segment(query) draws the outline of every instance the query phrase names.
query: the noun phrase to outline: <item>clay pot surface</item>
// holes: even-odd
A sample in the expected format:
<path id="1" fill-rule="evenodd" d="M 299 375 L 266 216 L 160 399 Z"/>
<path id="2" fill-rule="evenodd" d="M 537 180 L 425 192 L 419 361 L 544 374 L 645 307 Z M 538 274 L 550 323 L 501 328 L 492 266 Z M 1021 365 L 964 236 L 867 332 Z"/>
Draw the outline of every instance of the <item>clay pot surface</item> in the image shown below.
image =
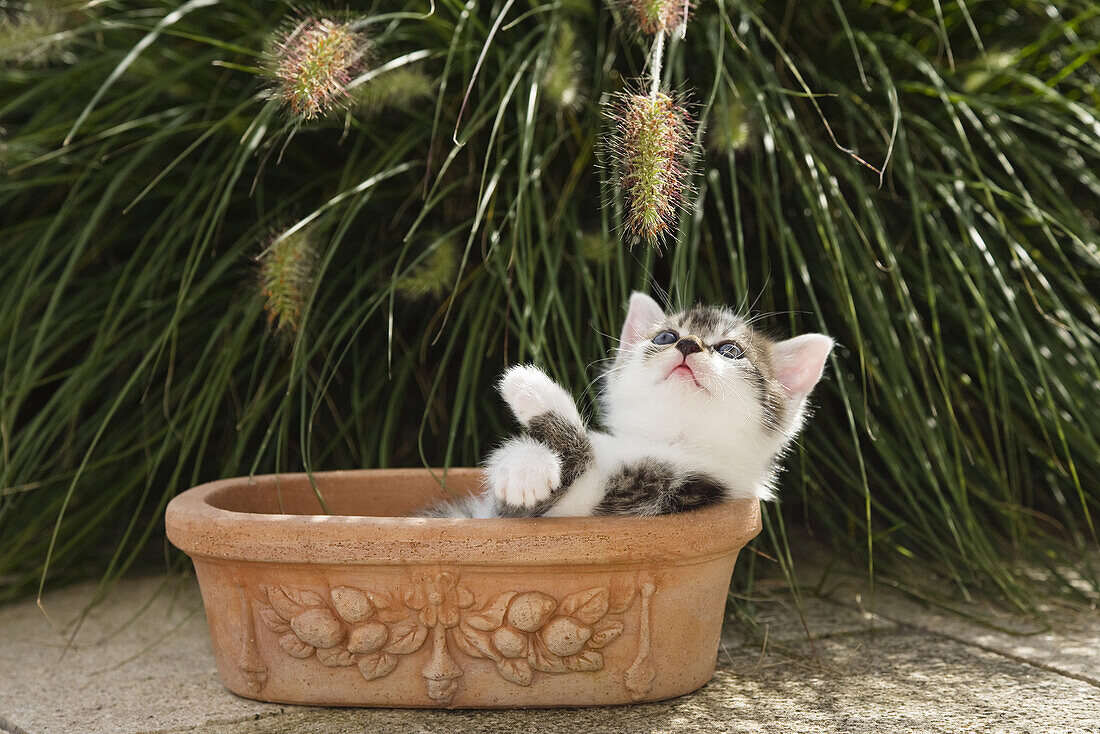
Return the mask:
<path id="1" fill-rule="evenodd" d="M 738 551 L 760 531 L 759 502 L 742 500 L 687 513 L 657 517 L 602 517 L 475 520 L 418 518 L 410 515 L 442 498 L 442 471 L 399 469 L 260 476 L 225 480 L 199 486 L 172 499 L 166 514 L 168 538 L 192 558 L 200 584 L 221 680 L 233 693 L 262 700 L 299 704 L 421 707 L 495 707 L 599 705 L 666 699 L 696 690 L 713 676 L 727 590 Z M 462 495 L 480 490 L 481 471 L 452 468 L 443 481 L 446 491 Z M 323 496 L 332 514 L 323 514 L 317 495 Z"/>

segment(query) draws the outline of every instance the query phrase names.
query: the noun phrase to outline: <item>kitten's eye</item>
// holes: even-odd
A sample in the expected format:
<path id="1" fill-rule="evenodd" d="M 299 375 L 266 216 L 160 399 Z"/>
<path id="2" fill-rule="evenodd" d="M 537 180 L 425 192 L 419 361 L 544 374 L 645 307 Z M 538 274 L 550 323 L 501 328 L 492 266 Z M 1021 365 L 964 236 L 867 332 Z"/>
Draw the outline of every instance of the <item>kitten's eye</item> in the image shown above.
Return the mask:
<path id="1" fill-rule="evenodd" d="M 715 348 L 718 353 L 725 357 L 732 359 L 739 359 L 743 357 L 745 353 L 743 349 L 735 343 L 731 342 L 725 342 L 720 344 Z"/>
<path id="2" fill-rule="evenodd" d="M 668 345 L 677 341 L 678 335 L 672 331 L 666 330 L 656 335 L 652 340 L 654 344 L 661 345 Z"/>

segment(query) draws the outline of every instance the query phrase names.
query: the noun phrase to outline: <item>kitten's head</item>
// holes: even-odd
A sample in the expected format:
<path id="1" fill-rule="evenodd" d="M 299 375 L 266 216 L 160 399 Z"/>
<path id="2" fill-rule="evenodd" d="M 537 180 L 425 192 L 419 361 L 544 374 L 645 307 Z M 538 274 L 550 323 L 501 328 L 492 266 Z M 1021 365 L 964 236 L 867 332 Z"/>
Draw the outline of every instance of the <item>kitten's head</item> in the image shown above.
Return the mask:
<path id="1" fill-rule="evenodd" d="M 807 334 L 781 341 L 771 340 L 729 309 L 699 306 L 667 316 L 650 296 L 637 292 L 631 298 L 614 365 L 607 376 L 604 396 L 607 425 L 614 433 L 644 433 L 656 438 L 704 437 L 718 439 L 727 434 L 773 455 L 784 447 L 800 428 L 808 396 L 819 380 L 834 340 L 821 334 Z"/>

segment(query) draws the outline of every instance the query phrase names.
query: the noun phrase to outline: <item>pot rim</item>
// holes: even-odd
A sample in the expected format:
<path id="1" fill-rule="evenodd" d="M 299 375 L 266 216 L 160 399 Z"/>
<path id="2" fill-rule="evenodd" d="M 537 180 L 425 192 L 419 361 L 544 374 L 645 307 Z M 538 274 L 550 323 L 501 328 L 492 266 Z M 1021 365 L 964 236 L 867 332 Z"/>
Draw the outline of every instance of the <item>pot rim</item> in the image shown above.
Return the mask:
<path id="1" fill-rule="evenodd" d="M 548 517 L 508 519 L 461 519 L 344 515 L 304 515 L 243 512 L 216 507 L 210 500 L 228 489 L 278 478 L 283 481 L 309 479 L 305 472 L 230 478 L 199 485 L 173 498 L 165 511 L 168 540 L 193 558 L 276 563 L 363 565 L 464 565 L 513 566 L 650 564 L 654 562 L 697 562 L 738 551 L 761 530 L 760 506 L 757 499 L 734 500 L 693 511 L 653 517 L 623 516 Z M 445 471 L 433 469 L 374 469 L 312 473 L 313 478 L 369 481 L 397 477 L 448 475 L 469 476 L 480 469 L 455 467 Z"/>

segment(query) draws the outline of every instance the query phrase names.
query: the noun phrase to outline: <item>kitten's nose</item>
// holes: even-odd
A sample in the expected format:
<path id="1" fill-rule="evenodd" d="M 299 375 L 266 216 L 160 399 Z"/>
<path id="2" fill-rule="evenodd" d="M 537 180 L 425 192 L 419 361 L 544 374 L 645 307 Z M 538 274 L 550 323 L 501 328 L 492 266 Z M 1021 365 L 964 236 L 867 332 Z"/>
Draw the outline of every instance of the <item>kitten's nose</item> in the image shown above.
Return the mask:
<path id="1" fill-rule="evenodd" d="M 685 337 L 676 342 L 676 348 L 686 357 L 693 353 L 702 351 L 702 347 L 698 340 L 692 337 Z"/>

